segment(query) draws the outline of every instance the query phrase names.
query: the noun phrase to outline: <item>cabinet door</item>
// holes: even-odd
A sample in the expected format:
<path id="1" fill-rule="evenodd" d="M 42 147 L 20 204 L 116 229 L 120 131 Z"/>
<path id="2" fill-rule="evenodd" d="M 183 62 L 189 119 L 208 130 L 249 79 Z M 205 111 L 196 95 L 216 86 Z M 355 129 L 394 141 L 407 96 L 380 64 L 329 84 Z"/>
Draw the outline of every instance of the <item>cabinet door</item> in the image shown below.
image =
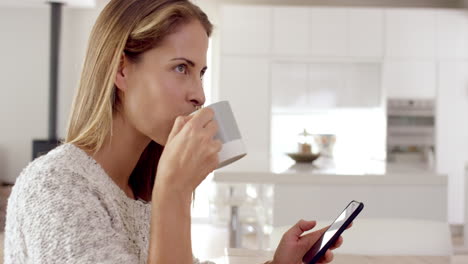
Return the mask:
<path id="1" fill-rule="evenodd" d="M 383 89 L 386 93 L 388 98 L 427 99 L 435 99 L 436 95 L 436 75 L 437 71 L 435 62 L 430 60 L 411 61 L 407 60 L 388 60 L 384 62 L 383 73 Z"/>
<path id="2" fill-rule="evenodd" d="M 308 32 L 309 22 L 309 12 L 307 8 L 285 7 L 274 8 L 273 15 L 273 52 L 276 54 L 305 54 L 309 53 L 309 36 Z"/>
<path id="3" fill-rule="evenodd" d="M 269 63 L 267 59 L 236 56 L 221 56 L 220 81 L 218 95 L 220 100 L 228 100 L 231 104 L 235 116 L 242 136 L 246 145 L 248 155 L 239 161 L 227 167 L 226 170 L 269 170 L 269 164 L 270 126 L 270 102 L 268 82 L 269 78 Z"/>
<path id="4" fill-rule="evenodd" d="M 437 56 L 442 59 L 451 58 L 468 58 L 468 13 L 465 11 L 439 10 L 441 11 L 437 11 Z"/>
<path id="5" fill-rule="evenodd" d="M 338 64 L 326 63 L 320 64 L 318 63 L 309 65 L 309 84 L 310 89 L 309 96 L 309 104 L 311 109 L 326 109 L 335 108 L 340 106 L 340 99 L 339 95 L 345 90 L 346 84 L 346 77 L 347 66 L 343 64 Z"/>
<path id="6" fill-rule="evenodd" d="M 356 108 L 377 107 L 381 106 L 382 99 L 381 84 L 381 64 L 377 63 L 355 63 L 349 65 L 348 68 L 346 78 L 346 88 L 343 92 L 339 94 L 340 102 L 340 106 Z"/>
<path id="7" fill-rule="evenodd" d="M 307 75 L 307 64 L 281 63 L 274 63 L 271 68 L 272 106 L 273 112 L 280 112 L 303 111 L 307 110 L 308 104 Z"/>
<path id="8" fill-rule="evenodd" d="M 436 36 L 435 32 L 436 26 L 436 14 L 434 10 L 389 9 L 385 11 L 386 15 L 386 56 L 392 58 L 435 58 L 435 44 Z"/>
<path id="9" fill-rule="evenodd" d="M 310 22 L 309 26 L 310 34 L 310 54 L 318 56 L 347 56 L 348 52 L 347 32 L 348 30 L 347 26 L 348 16 L 347 9 L 343 8 L 310 8 Z"/>
<path id="10" fill-rule="evenodd" d="M 436 103 L 436 168 L 439 173 L 447 174 L 449 178 L 448 193 L 448 219 L 453 222 L 462 222 L 463 214 L 463 184 L 464 168 L 465 164 L 468 159 L 468 122 L 466 122 L 466 115 L 468 112 L 468 62 L 458 62 L 446 60 L 439 63 L 439 88 Z"/>
<path id="11" fill-rule="evenodd" d="M 222 54 L 267 54 L 271 51 L 272 15 L 272 10 L 270 7 L 252 6 L 245 6 L 227 5 L 221 7 L 221 50 Z"/>
<path id="12" fill-rule="evenodd" d="M 353 57 L 363 57 L 382 58 L 383 54 L 384 14 L 382 9 L 361 9 L 353 8 L 349 10 L 349 55 Z"/>
<path id="13" fill-rule="evenodd" d="M 377 107 L 381 105 L 380 64 L 374 63 L 351 63 L 347 64 L 329 63 L 316 63 L 309 65 L 308 90 L 309 88 L 309 109 L 349 108 L 356 108 Z"/>

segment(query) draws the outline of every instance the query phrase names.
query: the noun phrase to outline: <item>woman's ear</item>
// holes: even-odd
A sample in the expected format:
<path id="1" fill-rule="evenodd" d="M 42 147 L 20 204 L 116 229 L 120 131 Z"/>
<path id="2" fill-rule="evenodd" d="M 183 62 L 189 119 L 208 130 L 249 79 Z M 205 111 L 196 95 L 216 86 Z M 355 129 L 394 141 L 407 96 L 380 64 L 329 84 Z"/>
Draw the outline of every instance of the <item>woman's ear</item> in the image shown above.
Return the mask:
<path id="1" fill-rule="evenodd" d="M 115 85 L 119 90 L 123 91 L 123 92 L 127 90 L 128 86 L 128 73 L 129 61 L 127 57 L 126 58 L 125 53 L 122 53 L 120 61 L 115 80 Z"/>

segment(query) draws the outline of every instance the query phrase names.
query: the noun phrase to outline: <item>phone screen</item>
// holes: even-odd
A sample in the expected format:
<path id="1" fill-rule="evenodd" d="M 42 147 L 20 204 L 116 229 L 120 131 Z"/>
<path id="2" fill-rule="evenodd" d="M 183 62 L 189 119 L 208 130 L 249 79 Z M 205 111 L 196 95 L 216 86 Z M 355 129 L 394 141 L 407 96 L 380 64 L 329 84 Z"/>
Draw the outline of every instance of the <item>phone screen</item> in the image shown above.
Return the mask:
<path id="1" fill-rule="evenodd" d="M 327 230 L 303 257 L 304 263 L 315 263 L 325 252 L 329 247 L 333 245 L 341 234 L 363 208 L 363 204 L 356 201 L 352 201 L 343 211 Z"/>

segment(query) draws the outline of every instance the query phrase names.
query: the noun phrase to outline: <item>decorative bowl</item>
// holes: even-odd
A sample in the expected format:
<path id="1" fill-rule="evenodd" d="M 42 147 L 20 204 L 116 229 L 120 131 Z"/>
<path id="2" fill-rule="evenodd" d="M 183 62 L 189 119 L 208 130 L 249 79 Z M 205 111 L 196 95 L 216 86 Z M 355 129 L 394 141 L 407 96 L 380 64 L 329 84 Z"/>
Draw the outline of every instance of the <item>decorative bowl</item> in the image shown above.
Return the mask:
<path id="1" fill-rule="evenodd" d="M 320 153 L 315 154 L 313 153 L 286 153 L 289 157 L 298 163 L 308 163 L 312 162 L 318 158 L 320 157 Z"/>

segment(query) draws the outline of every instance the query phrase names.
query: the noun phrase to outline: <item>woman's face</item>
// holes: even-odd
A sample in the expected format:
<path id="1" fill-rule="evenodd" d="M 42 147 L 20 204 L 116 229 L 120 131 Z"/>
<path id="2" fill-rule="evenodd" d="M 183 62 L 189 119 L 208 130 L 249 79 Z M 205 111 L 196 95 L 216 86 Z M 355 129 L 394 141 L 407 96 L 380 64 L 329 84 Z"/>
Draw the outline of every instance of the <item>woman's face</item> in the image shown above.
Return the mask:
<path id="1" fill-rule="evenodd" d="M 202 77 L 206 70 L 206 57 L 208 46 L 208 36 L 202 25 L 197 20 L 186 24 L 180 25 L 175 32 L 165 38 L 159 46 L 142 54 L 141 58 L 137 63 L 125 59 L 124 66 L 119 72 L 116 79 L 116 84 L 120 91 L 124 117 L 127 122 L 135 128 L 138 132 L 162 145 L 166 144 L 167 138 L 171 130 L 176 116 L 187 115 L 194 111 L 196 106 L 203 105 L 205 101 L 205 97 L 202 84 Z"/>

